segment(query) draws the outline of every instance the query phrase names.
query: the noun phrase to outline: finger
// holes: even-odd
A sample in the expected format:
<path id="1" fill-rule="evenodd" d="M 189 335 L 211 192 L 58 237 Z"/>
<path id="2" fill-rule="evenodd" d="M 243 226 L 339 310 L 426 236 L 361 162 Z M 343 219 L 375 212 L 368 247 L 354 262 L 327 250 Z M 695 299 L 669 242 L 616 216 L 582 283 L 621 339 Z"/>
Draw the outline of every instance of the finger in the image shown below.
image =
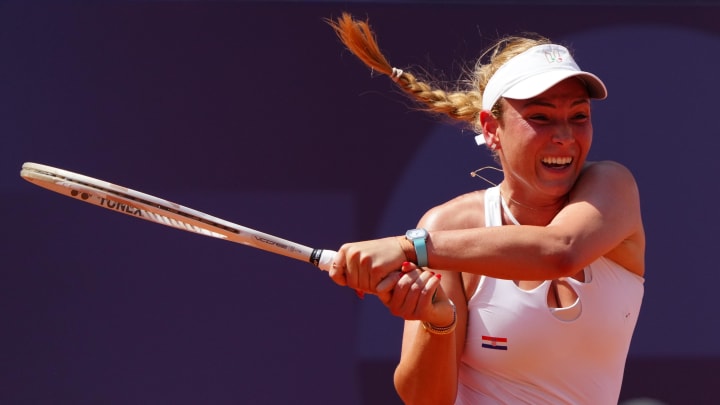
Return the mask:
<path id="1" fill-rule="evenodd" d="M 415 264 L 408 262 L 404 262 L 401 267 L 400 272 L 394 272 L 390 273 L 382 280 L 378 284 L 375 288 L 378 293 L 382 293 L 386 292 L 391 291 L 400 279 L 402 275 L 418 268 Z"/>
<path id="2" fill-rule="evenodd" d="M 418 319 L 418 313 L 422 313 L 427 308 L 418 308 L 422 296 L 431 294 L 426 292 L 427 289 L 426 284 L 432 277 L 433 273 L 421 270 L 415 270 L 409 273 L 406 273 L 398 283 L 393 291 L 393 300 L 391 309 L 398 315 L 406 319 Z"/>
<path id="3" fill-rule="evenodd" d="M 347 281 L 345 273 L 346 259 L 346 246 L 342 245 L 338 250 L 333 258 L 331 266 L 328 272 L 329 277 L 337 284 L 341 286 L 347 286 Z"/>
<path id="4" fill-rule="evenodd" d="M 444 291 L 441 287 L 441 274 L 437 273 L 430 276 L 425 284 L 424 290 L 419 299 L 418 307 L 423 308 L 429 308 L 433 306 L 436 302 L 441 301 L 446 299 L 446 295 Z"/>
<path id="5" fill-rule="evenodd" d="M 416 264 L 411 262 L 406 261 L 402 263 L 401 270 L 403 273 L 407 273 L 411 271 L 420 269 Z"/>
<path id="6" fill-rule="evenodd" d="M 390 310 L 394 315 L 403 317 L 407 314 L 406 305 L 407 296 L 415 284 L 418 278 L 420 278 L 422 272 L 419 270 L 414 270 L 407 273 L 397 272 L 399 279 L 393 286 L 391 298 L 387 305 Z"/>
<path id="7" fill-rule="evenodd" d="M 388 293 L 392 291 L 403 275 L 403 273 L 397 271 L 392 273 L 391 273 L 385 278 L 376 286 L 376 290 L 379 294 L 382 293 Z"/>
<path id="8" fill-rule="evenodd" d="M 376 293 L 377 291 L 375 283 L 371 283 L 371 270 L 372 270 L 371 266 L 365 266 L 361 270 L 361 274 L 358 274 L 358 282 L 362 289 Z"/>
<path id="9" fill-rule="evenodd" d="M 421 300 L 418 307 L 427 309 L 427 311 L 418 315 L 418 319 L 423 319 L 438 325 L 447 325 L 451 321 L 447 318 L 451 312 L 454 305 L 447 295 L 442 287 L 441 280 L 442 274 L 436 274 L 430 278 L 426 284 L 427 292 Z M 434 320 L 438 320 L 437 324 Z"/>
<path id="10" fill-rule="evenodd" d="M 408 293 L 405 297 L 404 308 L 404 312 L 417 319 L 418 316 L 425 311 L 432 303 L 432 295 L 434 291 L 433 287 L 434 273 L 430 271 L 420 271 L 419 277 L 418 277 L 410 288 Z"/>
<path id="11" fill-rule="evenodd" d="M 344 269 L 344 265 L 343 265 L 337 261 L 334 261 L 328 273 L 330 278 L 337 284 L 341 286 L 347 286 L 347 281 Z"/>
<path id="12" fill-rule="evenodd" d="M 350 263 L 346 269 L 346 274 L 348 286 L 350 286 L 356 289 L 362 289 L 359 279 L 360 272 L 355 263 Z"/>
<path id="13" fill-rule="evenodd" d="M 355 245 L 348 245 L 346 251 L 347 258 L 346 261 L 346 266 L 345 270 L 347 285 L 352 288 L 361 290 L 367 292 L 372 292 L 365 281 L 364 273 L 367 273 L 367 269 L 363 268 L 367 265 L 364 263 L 362 251 Z"/>

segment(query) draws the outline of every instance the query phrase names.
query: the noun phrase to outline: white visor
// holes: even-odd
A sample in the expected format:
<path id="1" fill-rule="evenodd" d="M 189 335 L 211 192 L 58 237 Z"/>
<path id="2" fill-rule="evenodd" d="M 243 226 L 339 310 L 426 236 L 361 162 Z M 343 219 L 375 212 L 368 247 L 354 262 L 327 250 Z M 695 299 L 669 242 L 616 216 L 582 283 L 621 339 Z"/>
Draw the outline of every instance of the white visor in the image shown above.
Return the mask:
<path id="1" fill-rule="evenodd" d="M 581 70 L 565 47 L 554 44 L 547 44 L 533 47 L 512 58 L 499 68 L 490 79 L 483 94 L 482 105 L 484 110 L 490 110 L 501 97 L 520 100 L 527 99 L 537 96 L 562 81 L 570 77 L 577 77 L 584 82 L 588 90 L 589 97 L 595 99 L 603 99 L 607 97 L 607 89 L 601 80 L 595 75 Z M 481 135 L 475 138 L 478 144 L 484 144 L 484 137 Z"/>

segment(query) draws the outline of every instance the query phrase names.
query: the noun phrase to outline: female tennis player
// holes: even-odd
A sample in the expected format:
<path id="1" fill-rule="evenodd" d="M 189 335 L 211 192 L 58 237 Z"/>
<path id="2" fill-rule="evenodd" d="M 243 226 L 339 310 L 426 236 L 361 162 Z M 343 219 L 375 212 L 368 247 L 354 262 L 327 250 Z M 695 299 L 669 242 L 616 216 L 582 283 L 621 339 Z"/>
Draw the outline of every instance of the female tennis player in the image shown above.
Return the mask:
<path id="1" fill-rule="evenodd" d="M 336 283 L 376 294 L 393 314 L 405 319 L 401 354 L 393 382 L 399 395 L 407 404 L 617 404 L 628 350 L 636 324 L 644 291 L 644 259 L 645 243 L 638 188 L 631 172 L 619 163 L 608 161 L 586 162 L 593 138 L 590 101 L 607 98 L 606 87 L 598 77 L 579 68 L 567 48 L 541 37 L 509 37 L 500 41 L 478 60 L 467 90 L 447 90 L 391 66 L 383 56 L 366 21 L 358 21 L 346 15 L 330 23 L 346 46 L 371 68 L 390 76 L 398 86 L 430 112 L 441 113 L 468 125 L 479 133 L 478 143 L 486 145 L 502 167 L 503 179 L 500 185 L 462 195 L 429 210 L 407 235 L 342 245 L 329 274 Z"/>

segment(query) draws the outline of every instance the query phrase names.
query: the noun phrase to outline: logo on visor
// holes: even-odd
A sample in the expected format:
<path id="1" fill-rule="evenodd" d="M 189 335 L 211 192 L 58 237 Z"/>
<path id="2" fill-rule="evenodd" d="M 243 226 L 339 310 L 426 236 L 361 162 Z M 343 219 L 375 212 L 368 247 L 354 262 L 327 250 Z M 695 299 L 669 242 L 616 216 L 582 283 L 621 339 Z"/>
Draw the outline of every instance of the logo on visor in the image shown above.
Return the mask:
<path id="1" fill-rule="evenodd" d="M 547 59 L 549 63 L 561 63 L 563 62 L 563 58 L 559 49 L 552 49 L 545 52 L 546 59 Z"/>

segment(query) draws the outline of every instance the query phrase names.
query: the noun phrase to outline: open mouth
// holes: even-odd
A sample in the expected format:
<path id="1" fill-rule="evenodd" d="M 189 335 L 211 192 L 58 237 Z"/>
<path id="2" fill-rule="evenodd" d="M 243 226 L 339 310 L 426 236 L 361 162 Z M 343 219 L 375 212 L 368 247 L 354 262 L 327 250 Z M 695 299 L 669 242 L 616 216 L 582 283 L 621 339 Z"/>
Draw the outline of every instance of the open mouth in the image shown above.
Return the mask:
<path id="1" fill-rule="evenodd" d="M 542 164 L 546 167 L 554 169 L 561 169 L 567 167 L 571 165 L 573 161 L 573 157 L 547 157 L 542 159 Z"/>

